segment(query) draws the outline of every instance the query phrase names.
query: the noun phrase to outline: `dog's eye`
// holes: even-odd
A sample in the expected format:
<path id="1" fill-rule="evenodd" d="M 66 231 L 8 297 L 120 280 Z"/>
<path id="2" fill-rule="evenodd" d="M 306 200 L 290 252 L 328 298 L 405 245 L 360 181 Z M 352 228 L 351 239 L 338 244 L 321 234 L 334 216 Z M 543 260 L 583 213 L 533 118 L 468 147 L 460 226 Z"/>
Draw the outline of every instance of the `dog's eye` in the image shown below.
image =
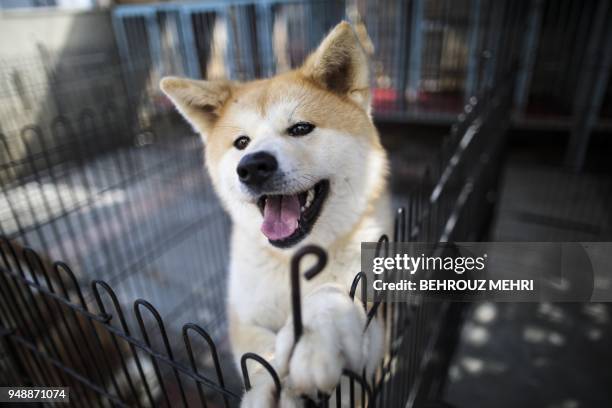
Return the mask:
<path id="1" fill-rule="evenodd" d="M 287 133 L 291 136 L 302 136 L 308 134 L 313 131 L 315 127 L 313 124 L 305 122 L 300 122 L 296 124 L 287 129 Z"/>
<path id="2" fill-rule="evenodd" d="M 237 150 L 242 150 L 246 148 L 248 145 L 250 141 L 250 138 L 247 136 L 243 136 L 245 135 L 238 137 L 234 142 L 233 144 L 235 148 L 239 149 Z"/>

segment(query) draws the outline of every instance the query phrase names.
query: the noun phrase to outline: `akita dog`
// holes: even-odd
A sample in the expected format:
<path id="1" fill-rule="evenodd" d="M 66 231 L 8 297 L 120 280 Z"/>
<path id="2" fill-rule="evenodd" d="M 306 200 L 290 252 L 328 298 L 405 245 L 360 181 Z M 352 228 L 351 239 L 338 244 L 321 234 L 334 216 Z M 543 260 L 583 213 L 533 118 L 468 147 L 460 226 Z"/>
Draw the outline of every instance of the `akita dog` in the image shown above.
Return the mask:
<path id="1" fill-rule="evenodd" d="M 249 371 L 253 388 L 244 395 L 242 407 L 293 406 L 299 395 L 316 395 L 317 391 L 330 393 L 339 382 L 343 368 L 371 373 L 383 357 L 383 329 L 376 319 L 365 329 L 366 315 L 358 299 L 351 300 L 348 293 L 355 274 L 360 270 L 360 242 L 375 241 L 389 229 L 390 208 L 387 186 L 388 160 L 371 117 L 368 64 L 366 55 L 350 25 L 344 21 L 336 26 L 300 68 L 268 79 L 239 83 L 221 80 L 207 81 L 169 77 L 162 80 L 161 87 L 181 113 L 204 138 L 206 163 L 218 195 L 233 221 L 231 245 L 228 310 L 231 343 L 237 362 L 245 352 L 254 352 L 266 358 L 276 369 L 283 383 L 281 402 L 275 403 L 273 382 L 267 373 L 254 365 Z M 303 244 L 315 244 L 327 249 L 329 261 L 325 270 L 312 280 L 302 282 L 303 337 L 294 345 L 290 301 L 289 264 L 296 247 Z"/>

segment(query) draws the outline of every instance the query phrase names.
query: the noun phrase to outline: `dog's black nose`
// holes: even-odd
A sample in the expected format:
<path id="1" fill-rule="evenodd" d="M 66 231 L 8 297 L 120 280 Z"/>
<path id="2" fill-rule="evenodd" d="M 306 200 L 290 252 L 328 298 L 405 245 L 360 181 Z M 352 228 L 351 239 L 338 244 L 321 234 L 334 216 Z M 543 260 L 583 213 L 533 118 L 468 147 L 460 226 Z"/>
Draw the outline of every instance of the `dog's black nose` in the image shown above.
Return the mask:
<path id="1" fill-rule="evenodd" d="M 269 179 L 278 168 L 278 163 L 274 156 L 266 152 L 260 151 L 244 156 L 240 161 L 237 168 L 237 173 L 241 182 L 247 185 L 255 187 L 261 186 L 265 181 Z"/>

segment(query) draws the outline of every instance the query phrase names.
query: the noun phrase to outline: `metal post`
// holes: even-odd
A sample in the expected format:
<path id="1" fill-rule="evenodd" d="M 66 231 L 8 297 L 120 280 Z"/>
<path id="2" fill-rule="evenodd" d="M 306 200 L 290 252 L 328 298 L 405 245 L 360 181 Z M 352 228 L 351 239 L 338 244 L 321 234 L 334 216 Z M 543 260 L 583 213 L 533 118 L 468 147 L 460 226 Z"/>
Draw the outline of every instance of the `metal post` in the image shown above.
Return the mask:
<path id="1" fill-rule="evenodd" d="M 581 71 L 579 75 L 578 85 L 574 99 L 573 110 L 573 114 L 578 114 L 588 102 L 592 91 L 591 84 L 594 77 L 593 72 L 599 61 L 599 50 L 602 46 L 600 40 L 605 30 L 606 17 L 609 2 L 606 0 L 599 0 L 593 19 L 590 24 L 591 28 L 586 43 L 586 50 L 584 56 L 584 60 L 580 66 Z"/>
<path id="2" fill-rule="evenodd" d="M 467 104 L 469 98 L 477 93 L 478 62 L 480 54 L 478 45 L 480 22 L 481 0 L 472 0 L 471 3 L 469 27 L 469 35 L 468 39 L 469 49 L 469 55 L 467 65 L 467 74 L 464 95 L 464 99 Z"/>
<path id="3" fill-rule="evenodd" d="M 248 6 L 242 5 L 237 5 L 233 9 L 234 11 L 236 32 L 235 33 L 236 37 L 235 40 L 241 45 L 238 49 L 239 69 L 240 80 L 252 80 L 255 76 L 255 57 L 252 46 L 253 37 L 253 33 L 249 28 L 254 25 L 250 23 L 249 18 L 256 18 L 256 10 L 254 6 L 254 14 L 249 13 Z"/>
<path id="4" fill-rule="evenodd" d="M 273 47 L 273 40 L 272 35 L 273 31 L 272 18 L 272 8 L 270 4 L 266 2 L 262 3 L 258 3 L 256 6 L 257 19 L 261 26 L 257 31 L 258 39 L 258 45 L 261 52 L 261 66 L 262 70 L 261 74 L 266 77 L 273 75 L 275 71 L 275 63 Z"/>
<path id="5" fill-rule="evenodd" d="M 521 58 L 517 78 L 517 84 L 515 89 L 514 102 L 516 112 L 522 117 L 525 110 L 538 49 L 543 10 L 543 0 L 536 0 L 531 3 L 527 25 L 527 32 L 524 38 L 523 47 L 521 53 Z"/>
<path id="6" fill-rule="evenodd" d="M 125 16 L 116 10 L 112 14 L 112 23 L 118 50 L 121 61 L 123 64 L 127 64 L 131 71 L 131 62 L 128 44 L 127 36 L 125 30 Z"/>
<path id="7" fill-rule="evenodd" d="M 580 171 L 584 166 L 591 134 L 598 117 L 610 77 L 610 73 L 612 66 L 612 24 L 605 24 L 608 20 L 609 5 L 607 0 L 600 0 L 596 22 L 593 27 L 589 41 L 589 48 L 581 76 L 586 80 L 579 83 L 585 83 L 585 87 L 580 94 L 580 101 L 574 112 L 574 124 L 566 152 L 565 163 L 576 171 Z M 597 70 L 594 76 L 590 70 Z M 598 34 L 605 28 L 603 35 Z M 587 78 L 593 78 L 589 82 Z"/>
<path id="8" fill-rule="evenodd" d="M 421 77 L 422 52 L 423 32 L 424 5 L 422 0 L 413 0 L 412 7 L 411 35 L 410 38 L 410 56 L 408 78 L 408 100 L 412 102 L 417 100 Z M 397 50 L 401 53 L 404 50 Z"/>
<path id="9" fill-rule="evenodd" d="M 146 23 L 147 38 L 149 43 L 151 59 L 153 68 L 153 73 L 154 71 L 159 79 L 163 71 L 163 64 L 161 52 L 162 52 L 161 41 L 161 37 L 159 27 L 157 20 L 157 14 L 155 9 L 152 9 L 147 12 L 145 17 Z"/>
<path id="10" fill-rule="evenodd" d="M 130 53 L 128 40 L 126 32 L 126 15 L 122 14 L 119 8 L 113 11 L 112 19 L 112 23 L 121 63 L 120 66 L 121 67 L 122 81 L 128 103 L 128 110 L 137 105 L 132 103 L 136 99 L 131 83 L 131 77 L 134 73 L 134 65 Z M 131 113 L 129 116 L 132 117 Z"/>
<path id="11" fill-rule="evenodd" d="M 402 111 L 405 104 L 406 98 L 406 52 L 404 51 L 408 49 L 407 26 L 404 22 L 407 18 L 408 14 L 406 6 L 407 2 L 398 2 L 395 7 L 397 7 L 396 13 L 396 21 L 395 23 L 398 31 L 397 36 L 397 48 L 398 52 L 395 53 L 395 70 L 394 74 L 395 78 L 395 87 L 398 92 L 399 104 L 398 108 Z M 420 68 L 417 69 L 420 73 Z"/>
<path id="12" fill-rule="evenodd" d="M 180 26 L 180 31 L 183 49 L 186 70 L 189 77 L 194 78 L 201 78 L 201 72 L 198 61 L 198 56 L 192 21 L 192 16 L 193 14 L 191 10 L 186 8 L 181 8 L 179 12 Z"/>
<path id="13" fill-rule="evenodd" d="M 314 4 L 311 2 L 305 2 L 303 6 L 308 29 L 307 36 L 308 52 L 315 49 L 321 39 L 324 32 L 322 21 L 319 14 L 322 11 L 320 10 L 321 4 Z"/>
<path id="14" fill-rule="evenodd" d="M 492 10 L 491 22 L 489 26 L 489 43 L 487 47 L 488 60 L 485 75 L 484 83 L 486 88 L 492 87 L 495 80 L 496 65 L 498 56 L 498 52 L 500 48 L 500 41 L 502 34 L 504 17 L 506 6 L 506 0 L 499 0 L 492 6 L 493 12 Z"/>

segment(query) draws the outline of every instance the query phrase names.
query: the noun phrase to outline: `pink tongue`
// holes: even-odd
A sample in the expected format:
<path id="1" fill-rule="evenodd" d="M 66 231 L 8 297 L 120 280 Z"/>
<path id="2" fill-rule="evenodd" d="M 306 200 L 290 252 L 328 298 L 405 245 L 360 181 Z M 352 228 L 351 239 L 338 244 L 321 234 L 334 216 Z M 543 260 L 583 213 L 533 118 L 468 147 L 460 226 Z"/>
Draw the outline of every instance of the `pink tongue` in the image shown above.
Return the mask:
<path id="1" fill-rule="evenodd" d="M 300 214 L 300 205 L 298 195 L 271 196 L 267 197 L 264 209 L 264 218 L 261 230 L 266 237 L 271 240 L 279 240 L 288 237 L 293 234 L 298 227 L 298 222 Z"/>

